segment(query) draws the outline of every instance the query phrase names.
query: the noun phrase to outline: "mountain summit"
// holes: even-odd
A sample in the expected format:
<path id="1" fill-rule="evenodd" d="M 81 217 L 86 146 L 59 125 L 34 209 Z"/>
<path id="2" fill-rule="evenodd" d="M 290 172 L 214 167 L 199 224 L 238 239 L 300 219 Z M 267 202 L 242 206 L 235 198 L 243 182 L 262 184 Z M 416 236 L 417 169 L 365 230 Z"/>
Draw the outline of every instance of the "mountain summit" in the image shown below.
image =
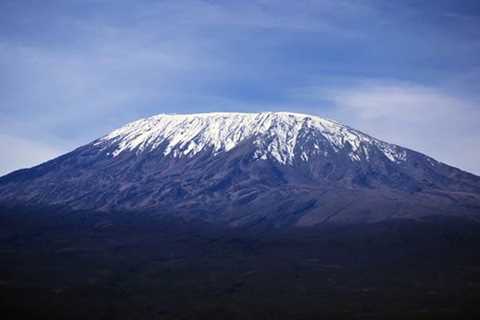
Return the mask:
<path id="1" fill-rule="evenodd" d="M 372 138 L 362 133 L 335 122 L 318 117 L 292 113 L 280 112 L 263 113 L 214 113 L 183 115 L 159 115 L 131 123 L 111 133 L 96 143 L 98 145 L 112 145 L 116 147 L 112 154 L 114 157 L 125 151 L 146 152 L 162 147 L 164 156 L 183 157 L 192 157 L 204 150 L 212 151 L 213 155 L 231 150 L 247 140 L 257 146 L 254 156 L 261 160 L 273 159 L 283 164 L 292 164 L 296 158 L 306 162 L 312 157 L 321 153 L 326 155 L 330 151 L 337 151 L 349 148 L 348 155 L 353 160 L 368 159 L 368 145 L 374 146 L 392 161 L 400 161 L 405 159 L 406 154 L 402 149 Z"/>
<path id="2" fill-rule="evenodd" d="M 371 222 L 395 218 L 419 218 L 432 215 L 453 215 L 472 216 L 480 214 L 480 178 L 444 164 L 417 152 L 384 142 L 342 124 L 315 116 L 282 112 L 260 113 L 214 113 L 179 115 L 158 115 L 130 123 L 93 142 L 60 157 L 30 169 L 20 170 L 0 178 L 0 202 L 9 205 L 57 206 L 77 210 L 110 211 L 137 211 L 158 215 L 171 215 L 187 219 L 195 219 L 234 226 L 264 223 L 276 226 L 291 225 L 305 226 L 326 223 Z"/>

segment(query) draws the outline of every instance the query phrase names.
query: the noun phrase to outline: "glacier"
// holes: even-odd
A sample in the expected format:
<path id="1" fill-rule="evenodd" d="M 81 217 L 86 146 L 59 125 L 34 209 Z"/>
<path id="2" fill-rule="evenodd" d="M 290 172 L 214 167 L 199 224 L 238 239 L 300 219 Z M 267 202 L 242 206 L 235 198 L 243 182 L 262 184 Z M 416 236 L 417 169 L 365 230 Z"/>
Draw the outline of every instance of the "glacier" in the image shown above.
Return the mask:
<path id="1" fill-rule="evenodd" d="M 204 150 L 211 149 L 214 155 L 234 148 L 246 140 L 252 140 L 257 149 L 254 155 L 257 160 L 273 159 L 282 164 L 292 164 L 297 155 L 303 161 L 308 161 L 312 152 L 321 153 L 326 151 L 317 143 L 313 143 L 313 149 L 308 151 L 298 149 L 300 132 L 314 132 L 316 136 L 320 136 L 327 140 L 336 152 L 350 147 L 349 157 L 356 162 L 369 157 L 368 145 L 375 145 L 390 161 L 395 162 L 405 161 L 407 154 L 403 149 L 395 145 L 387 143 L 332 120 L 310 115 L 286 112 L 232 113 L 170 114 L 162 114 L 139 120 L 128 124 L 108 134 L 95 142 L 95 145 L 108 147 L 115 144 L 115 148 L 110 156 L 115 157 L 126 151 L 133 151 L 139 153 L 152 151 L 160 146 L 164 146 L 163 154 L 167 156 L 180 157 L 191 157 Z"/>

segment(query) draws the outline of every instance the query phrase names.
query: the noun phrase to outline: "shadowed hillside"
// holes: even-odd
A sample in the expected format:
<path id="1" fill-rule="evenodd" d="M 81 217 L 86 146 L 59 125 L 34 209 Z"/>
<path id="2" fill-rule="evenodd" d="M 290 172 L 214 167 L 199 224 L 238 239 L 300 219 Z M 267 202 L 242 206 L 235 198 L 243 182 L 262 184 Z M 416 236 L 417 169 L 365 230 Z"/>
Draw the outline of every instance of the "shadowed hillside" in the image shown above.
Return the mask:
<path id="1" fill-rule="evenodd" d="M 25 316 L 32 319 L 146 319 L 310 319 L 325 318 L 363 319 L 408 318 L 431 319 L 458 319 L 479 314 L 480 290 L 480 225 L 459 219 L 429 217 L 421 221 L 400 220 L 368 225 L 330 226 L 304 229 L 275 229 L 260 225 L 250 228 L 224 229 L 201 223 L 154 219 L 145 215 L 76 213 L 72 214 L 57 213 L 53 210 L 2 209 L 0 216 L 0 291 L 1 311 L 9 320 Z"/>

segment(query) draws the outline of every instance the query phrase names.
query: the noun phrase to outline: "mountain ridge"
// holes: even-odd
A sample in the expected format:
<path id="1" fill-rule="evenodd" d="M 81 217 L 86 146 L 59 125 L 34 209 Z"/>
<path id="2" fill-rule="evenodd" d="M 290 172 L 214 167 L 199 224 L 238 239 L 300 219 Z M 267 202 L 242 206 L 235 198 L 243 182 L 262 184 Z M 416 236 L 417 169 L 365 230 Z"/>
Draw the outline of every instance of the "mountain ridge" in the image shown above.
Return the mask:
<path id="1" fill-rule="evenodd" d="M 111 211 L 122 210 L 148 212 L 155 215 L 165 214 L 235 226 L 264 223 L 280 226 L 306 226 L 327 223 L 373 222 L 396 218 L 418 218 L 430 215 L 450 215 L 475 216 L 480 213 L 480 177 L 449 166 L 415 151 L 387 143 L 337 122 L 303 114 L 302 113 L 211 113 L 187 115 L 160 115 L 132 122 L 78 149 L 36 167 L 15 172 L 0 178 L 0 203 L 39 205 L 59 205 L 78 210 Z"/>
<path id="2" fill-rule="evenodd" d="M 228 151 L 244 140 L 256 135 L 263 135 L 267 133 L 278 138 L 278 140 L 274 140 L 275 144 L 269 151 L 277 161 L 285 164 L 292 161 L 292 155 L 300 130 L 314 128 L 319 130 L 324 138 L 336 148 L 344 148 L 347 141 L 352 148 L 351 158 L 360 160 L 355 152 L 359 151 L 360 143 L 374 142 L 381 147 L 387 157 L 393 161 L 400 161 L 406 154 L 395 151 L 399 147 L 374 138 L 364 133 L 332 120 L 305 114 L 285 112 L 237 113 L 216 113 L 178 114 L 162 114 L 138 120 L 130 123 L 97 140 L 96 145 L 111 140 L 118 144 L 117 149 L 112 153 L 113 157 L 126 150 L 151 150 L 157 148 L 164 140 L 169 142 L 163 155 L 168 155 L 174 147 L 181 147 L 184 155 L 195 154 L 207 145 L 212 146 L 215 152 L 222 151 Z M 200 136 L 203 144 L 199 144 L 194 141 Z M 260 154 L 260 158 L 265 159 L 267 154 Z M 262 143 L 260 138 L 254 143 Z M 318 150 L 319 146 L 315 143 L 314 147 Z M 173 156 L 180 156 L 183 154 L 179 153 Z M 285 125 L 282 129 L 278 124 Z M 302 155 L 306 162 L 307 157 Z"/>

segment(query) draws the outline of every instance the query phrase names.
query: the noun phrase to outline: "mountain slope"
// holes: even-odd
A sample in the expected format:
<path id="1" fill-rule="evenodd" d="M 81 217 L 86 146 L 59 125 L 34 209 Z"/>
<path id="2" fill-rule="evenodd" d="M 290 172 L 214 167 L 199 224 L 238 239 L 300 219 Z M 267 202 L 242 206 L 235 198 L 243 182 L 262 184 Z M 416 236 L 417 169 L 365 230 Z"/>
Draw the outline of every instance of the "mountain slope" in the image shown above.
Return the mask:
<path id="1" fill-rule="evenodd" d="M 100 145 L 115 145 L 115 150 L 111 153 L 114 157 L 125 151 L 147 152 L 156 149 L 165 144 L 163 151 L 164 156 L 172 155 L 176 157 L 191 157 L 200 152 L 205 148 L 212 150 L 214 155 L 231 150 L 244 140 L 253 138 L 253 143 L 258 146 L 255 155 L 261 159 L 273 158 L 283 164 L 292 163 L 296 155 L 300 154 L 301 160 L 308 161 L 309 153 L 328 153 L 327 148 L 320 148 L 322 144 L 330 146 L 336 151 L 350 146 L 349 156 L 354 160 L 360 161 L 362 156 L 368 160 L 368 152 L 366 148 L 361 149 L 361 145 L 375 144 L 391 161 L 401 161 L 405 156 L 405 152 L 399 148 L 371 138 L 364 134 L 341 125 L 335 122 L 316 117 L 290 113 L 262 113 L 258 114 L 220 113 L 177 115 L 161 115 L 134 122 L 109 134 L 95 144 Z M 306 140 L 311 140 L 313 149 L 303 148 Z M 298 145 L 301 150 L 295 150 Z"/>
<path id="2" fill-rule="evenodd" d="M 115 210 L 145 211 L 151 214 L 170 214 L 189 219 L 197 219 L 236 226 L 263 223 L 277 225 L 311 225 L 329 222 L 369 222 L 401 217 L 416 218 L 429 215 L 480 215 L 480 178 L 436 161 L 422 154 L 384 142 L 341 124 L 313 116 L 289 113 L 208 113 L 188 115 L 159 115 L 131 123 L 97 140 L 70 153 L 31 169 L 21 170 L 0 178 L 0 202 L 8 204 L 47 205 L 58 205 L 73 209 L 110 211 Z"/>

